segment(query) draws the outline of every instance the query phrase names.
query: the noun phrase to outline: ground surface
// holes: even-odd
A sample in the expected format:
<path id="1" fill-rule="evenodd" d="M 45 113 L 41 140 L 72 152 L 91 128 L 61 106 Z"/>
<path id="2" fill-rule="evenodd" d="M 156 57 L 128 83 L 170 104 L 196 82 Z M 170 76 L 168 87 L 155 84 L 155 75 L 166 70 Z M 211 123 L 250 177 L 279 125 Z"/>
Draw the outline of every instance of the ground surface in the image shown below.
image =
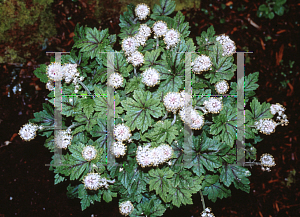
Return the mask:
<path id="1" fill-rule="evenodd" d="M 277 166 L 269 173 L 261 171 L 259 167 L 252 168 L 251 185 L 250 195 L 232 188 L 232 198 L 219 200 L 214 204 L 206 199 L 206 205 L 211 208 L 216 216 L 300 216 L 300 185 L 299 170 L 300 172 L 299 130 L 299 81 L 299 26 L 296 17 L 299 12 L 299 3 L 295 0 L 288 1 L 291 10 L 280 18 L 277 14 L 273 20 L 256 17 L 256 11 L 259 5 L 245 0 L 237 3 L 228 1 L 225 10 L 221 9 L 221 2 L 217 1 L 211 6 L 207 3 L 202 3 L 201 7 L 208 10 L 210 14 L 206 15 L 200 10 L 183 11 L 191 25 L 192 37 L 197 36 L 210 25 L 214 25 L 217 34 L 226 33 L 236 42 L 238 51 L 253 51 L 246 59 L 245 73 L 260 71 L 259 88 L 256 92 L 260 102 L 281 103 L 287 108 L 286 113 L 290 122 L 287 127 L 278 127 L 275 133 L 269 136 L 264 136 L 264 140 L 256 146 L 258 150 L 257 157 L 266 152 L 274 156 Z M 53 11 L 56 15 L 56 22 L 58 34 L 55 38 L 49 39 L 51 43 L 47 49 L 42 51 L 37 47 L 33 48 L 40 58 L 28 60 L 26 64 L 20 67 L 16 64 L 4 64 L 0 65 L 1 77 L 0 130 L 1 134 L 0 143 L 1 175 L 0 196 L 0 216 L 92 216 L 118 216 L 117 199 L 109 204 L 103 203 L 92 206 L 82 213 L 79 199 L 68 199 L 66 195 L 66 184 L 54 186 L 53 173 L 44 165 L 50 163 L 51 155 L 43 145 L 45 137 L 38 137 L 34 140 L 29 142 L 23 142 L 17 134 L 20 127 L 33 117 L 33 113 L 42 110 L 42 105 L 48 92 L 33 74 L 33 70 L 40 64 L 50 60 L 45 56 L 45 51 L 69 51 L 73 44 L 72 37 L 76 22 L 99 28 L 99 24 L 93 18 L 93 8 L 89 7 L 84 0 L 76 2 L 55 0 L 53 6 Z M 166 212 L 164 216 L 198 217 L 202 207 L 199 194 L 194 196 L 194 204 Z M 100 24 L 101 29 L 110 28 L 110 33 L 119 34 L 118 19 L 119 15 L 115 12 L 104 14 Z M 289 174 L 295 168 L 296 174 L 289 188 L 286 184 Z M 22 91 L 15 94 L 8 88 L 21 83 Z M 68 20 L 65 11 L 66 6 L 69 11 L 68 16 L 72 14 L 72 19 Z M 296 61 L 292 69 L 289 65 L 289 60 Z M 289 80 L 283 88 L 280 81 Z M 237 11 L 244 4 L 245 10 Z M 110 5 L 118 9 L 119 5 Z M 272 38 L 266 41 L 267 35 Z M 220 24 L 222 18 L 226 21 Z M 13 70 L 17 76 L 13 77 Z"/>

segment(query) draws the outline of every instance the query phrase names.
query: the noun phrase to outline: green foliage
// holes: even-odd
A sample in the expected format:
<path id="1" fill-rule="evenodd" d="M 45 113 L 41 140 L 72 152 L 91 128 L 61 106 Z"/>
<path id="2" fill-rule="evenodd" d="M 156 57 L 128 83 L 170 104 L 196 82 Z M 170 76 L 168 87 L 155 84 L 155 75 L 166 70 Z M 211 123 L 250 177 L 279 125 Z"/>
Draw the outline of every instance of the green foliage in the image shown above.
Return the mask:
<path id="1" fill-rule="evenodd" d="M 289 10 L 288 6 L 284 5 L 286 4 L 286 0 L 277 0 L 273 1 L 267 0 L 265 4 L 261 4 L 258 9 L 257 12 L 257 16 L 261 18 L 262 17 L 268 18 L 269 19 L 273 19 L 275 16 L 276 13 L 278 16 L 282 16 L 284 13 L 289 11 Z"/>
<path id="2" fill-rule="evenodd" d="M 169 29 L 174 28 L 180 32 L 180 41 L 169 50 L 162 39 L 148 39 L 144 47 L 140 46 L 137 50 L 144 55 L 144 64 L 134 67 L 123 52 L 114 53 L 113 58 L 105 52 L 116 52 L 113 48 L 117 36 L 109 34 L 108 29 L 100 31 L 94 28 L 76 26 L 74 40 L 75 44 L 70 53 L 62 57 L 62 63 L 76 63 L 78 71 L 84 78 L 83 85 L 79 91 L 80 97 L 74 94 L 74 84 L 62 83 L 62 92 L 72 97 L 62 97 L 62 120 L 63 130 L 68 124 L 72 131 L 72 142 L 62 154 L 62 165 L 49 168 L 55 172 L 55 185 L 68 180 L 75 184 L 67 188 L 69 197 L 81 199 L 81 207 L 83 211 L 96 201 L 111 202 L 117 195 L 121 202 L 130 200 L 135 207 L 130 216 L 163 216 L 166 209 L 193 203 L 192 196 L 201 190 L 213 202 L 219 199 L 231 197 L 230 186 L 249 193 L 250 183 L 248 178 L 251 174 L 248 170 L 235 164 L 236 156 L 235 142 L 237 138 L 237 102 L 233 97 L 222 97 L 223 109 L 218 113 L 214 114 L 198 112 L 205 117 L 205 125 L 186 140 L 183 121 L 173 114 L 167 113 L 164 103 L 164 96 L 169 92 L 178 92 L 185 89 L 186 63 L 186 52 L 191 52 L 192 62 L 196 58 L 199 52 L 209 57 L 212 63 L 212 69 L 200 75 L 192 74 L 193 107 L 200 109 L 211 94 L 216 94 L 214 84 L 223 79 L 232 81 L 236 68 L 233 56 L 223 56 L 223 46 L 216 40 L 215 29 L 211 26 L 196 39 L 197 44 L 189 35 L 189 24 L 184 21 L 184 16 L 180 11 L 170 17 L 176 6 L 172 0 L 161 0 L 159 4 L 154 6 L 152 13 L 144 22 L 136 19 L 134 4 L 128 5 L 128 10 L 120 16 L 121 33 L 118 35 L 120 44 L 124 38 L 135 35 L 143 22 L 152 27 L 155 21 L 162 20 L 166 22 Z M 259 72 L 255 72 L 236 82 L 231 82 L 231 94 L 235 95 L 244 88 L 246 108 L 245 115 L 245 145 L 246 159 L 256 160 L 256 149 L 252 146 L 262 140 L 253 126 L 256 121 L 265 118 L 272 118 L 269 103 L 260 103 L 255 97 Z M 143 167 L 137 163 L 136 154 L 139 147 L 148 143 L 153 148 L 163 144 L 168 144 L 172 147 L 173 153 L 169 160 L 157 166 Z M 54 136 L 52 135 L 54 122 L 54 90 L 48 95 L 50 104 L 44 104 L 44 110 L 34 114 L 35 118 L 30 121 L 53 128 L 44 129 L 41 135 L 48 137 L 44 145 L 52 152 L 55 152 Z M 115 160 L 115 164 L 108 164 L 107 153 L 114 151 L 109 149 L 113 144 L 108 138 L 115 135 L 107 129 L 122 123 L 130 128 L 131 139 L 123 142 L 126 146 L 126 154 Z M 87 190 L 82 182 L 84 177 L 91 172 L 96 172 L 111 181 L 108 188 L 102 187 L 96 190 Z M 145 85 L 141 73 L 150 67 L 156 69 L 160 75 L 160 83 L 152 87 Z M 108 71 L 118 72 L 124 80 L 120 87 L 114 89 L 114 94 L 108 93 Z M 88 144 L 97 150 L 97 157 L 88 162 L 81 153 Z M 35 75 L 44 83 L 48 82 L 45 64 L 35 70 Z M 109 126 L 107 115 L 114 110 L 114 124 Z M 50 164 L 54 165 L 54 157 Z M 90 92 L 94 97 L 87 96 Z"/>
<path id="3" fill-rule="evenodd" d="M 121 102 L 122 106 L 123 106 L 125 111 L 126 111 L 125 122 L 126 120 L 126 125 L 130 127 L 131 130 L 137 129 L 144 133 L 152 123 L 153 122 L 151 118 L 151 116 L 155 118 L 158 118 L 162 116 L 162 109 L 163 109 L 159 99 L 151 96 L 151 94 L 148 90 L 147 92 L 135 90 L 133 95 L 134 101 L 132 98 L 128 98 L 128 99 Z"/>

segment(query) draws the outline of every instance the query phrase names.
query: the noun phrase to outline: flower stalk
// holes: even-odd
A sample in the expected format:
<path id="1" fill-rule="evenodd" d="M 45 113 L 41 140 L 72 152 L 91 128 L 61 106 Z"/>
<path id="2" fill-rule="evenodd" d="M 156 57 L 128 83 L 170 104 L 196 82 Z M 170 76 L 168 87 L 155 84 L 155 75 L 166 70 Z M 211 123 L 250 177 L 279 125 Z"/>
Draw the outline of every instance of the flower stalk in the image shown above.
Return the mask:
<path id="1" fill-rule="evenodd" d="M 89 95 L 91 95 L 91 93 L 87 87 L 85 86 L 83 82 L 79 80 L 78 83 L 80 83 L 84 89 L 88 92 Z"/>
<path id="2" fill-rule="evenodd" d="M 206 208 L 204 199 L 201 189 L 199 192 L 201 197 L 202 207 L 203 205 L 203 210 L 205 210 L 205 208 Z"/>
<path id="3" fill-rule="evenodd" d="M 176 113 L 174 113 L 174 118 L 171 124 L 172 127 L 175 123 L 176 121 Z"/>

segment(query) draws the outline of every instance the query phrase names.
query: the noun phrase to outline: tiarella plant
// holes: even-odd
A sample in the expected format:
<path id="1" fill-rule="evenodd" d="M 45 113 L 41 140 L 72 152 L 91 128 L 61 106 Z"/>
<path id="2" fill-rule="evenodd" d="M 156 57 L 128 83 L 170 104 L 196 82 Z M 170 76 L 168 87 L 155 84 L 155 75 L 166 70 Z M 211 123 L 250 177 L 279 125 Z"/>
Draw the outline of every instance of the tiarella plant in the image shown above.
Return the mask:
<path id="1" fill-rule="evenodd" d="M 200 193 L 203 205 L 201 216 L 214 216 L 210 208 L 205 207 L 203 195 L 214 202 L 218 199 L 231 197 L 230 185 L 249 193 L 250 187 L 248 178 L 251 174 L 247 168 L 236 164 L 237 100 L 233 97 L 223 97 L 230 90 L 231 95 L 237 95 L 238 90 L 243 87 L 247 106 L 245 110 L 245 147 L 246 159 L 245 166 L 260 165 L 264 171 L 275 165 L 273 157 L 265 153 L 257 163 L 255 144 L 262 141 L 258 131 L 267 135 L 274 133 L 276 126 L 288 124 L 284 106 L 277 104 L 261 103 L 254 97 L 257 87 L 258 71 L 245 77 L 245 82 L 230 82 L 237 68 L 233 56 L 236 51 L 235 43 L 226 35 L 215 36 L 214 28 L 210 27 L 197 38 L 197 45 L 189 36 L 189 26 L 182 13 L 178 12 L 172 19 L 169 15 L 175 10 L 175 2 L 167 0 L 161 0 L 161 5 L 155 5 L 151 13 L 150 9 L 146 4 L 128 5 L 128 11 L 120 16 L 121 33 L 119 35 L 122 51 L 113 50 L 113 46 L 117 39 L 116 35 L 108 35 L 108 29 L 100 31 L 94 28 L 76 26 L 74 39 L 75 44 L 69 55 L 63 55 L 61 59 L 63 66 L 53 61 L 49 66 L 43 65 L 35 71 L 36 76 L 46 83 L 49 90 L 49 103 L 43 103 L 44 110 L 34 114 L 35 118 L 21 128 L 19 134 L 26 141 L 33 139 L 39 130 L 39 135 L 47 137 L 45 145 L 51 152 L 55 152 L 55 147 L 62 149 L 62 163 L 54 166 L 54 154 L 50 168 L 55 174 L 55 184 L 65 181 L 72 181 L 68 188 L 68 196 L 80 198 L 82 210 L 102 199 L 106 202 L 112 201 L 113 197 L 118 197 L 120 203 L 119 208 L 121 214 L 133 216 L 162 216 L 166 209 L 193 203 L 192 194 Z M 62 129 L 54 135 L 54 86 L 57 81 L 62 82 Z M 114 141 L 109 144 L 107 125 L 108 100 L 106 96 L 108 88 L 115 88 L 114 97 L 114 114 L 115 122 L 112 132 Z M 188 51 L 191 55 L 190 69 L 192 73 L 192 103 L 187 103 L 186 98 L 191 96 L 185 87 L 186 56 Z M 192 131 L 191 147 L 185 142 L 185 125 Z M 112 165 L 107 162 L 108 152 L 116 157 L 116 163 Z M 106 52 L 114 52 L 114 58 L 110 59 Z M 108 68 L 112 68 L 113 72 L 108 76 Z M 272 120 L 277 113 L 277 119 Z"/>

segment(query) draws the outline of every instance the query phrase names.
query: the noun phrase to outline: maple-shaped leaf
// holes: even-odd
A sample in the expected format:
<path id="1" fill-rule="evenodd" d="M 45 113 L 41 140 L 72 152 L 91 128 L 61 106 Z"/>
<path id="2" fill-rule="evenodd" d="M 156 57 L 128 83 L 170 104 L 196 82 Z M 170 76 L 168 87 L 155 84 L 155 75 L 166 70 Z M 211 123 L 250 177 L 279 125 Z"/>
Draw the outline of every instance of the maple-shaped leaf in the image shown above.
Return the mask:
<path id="1" fill-rule="evenodd" d="M 154 128 L 151 132 L 147 133 L 147 137 L 153 141 L 159 143 L 164 143 L 167 139 L 168 144 L 171 144 L 172 141 L 175 140 L 176 136 L 180 135 L 179 134 L 178 130 L 176 126 L 176 125 L 171 126 L 171 122 L 170 120 L 166 120 L 163 122 L 159 121 L 153 126 Z"/>
<path id="2" fill-rule="evenodd" d="M 151 117 L 158 118 L 162 116 L 162 110 L 163 110 L 161 102 L 160 104 L 160 99 L 152 96 L 151 92 L 147 91 L 146 92 L 142 90 L 135 90 L 133 96 L 133 100 L 132 98 L 128 98 L 120 103 L 122 104 L 122 105 L 126 111 L 126 114 L 124 120 L 126 121 L 126 125 L 129 126 L 132 131 L 136 129 L 141 130 L 143 134 L 144 133 L 152 123 L 153 121 Z"/>

